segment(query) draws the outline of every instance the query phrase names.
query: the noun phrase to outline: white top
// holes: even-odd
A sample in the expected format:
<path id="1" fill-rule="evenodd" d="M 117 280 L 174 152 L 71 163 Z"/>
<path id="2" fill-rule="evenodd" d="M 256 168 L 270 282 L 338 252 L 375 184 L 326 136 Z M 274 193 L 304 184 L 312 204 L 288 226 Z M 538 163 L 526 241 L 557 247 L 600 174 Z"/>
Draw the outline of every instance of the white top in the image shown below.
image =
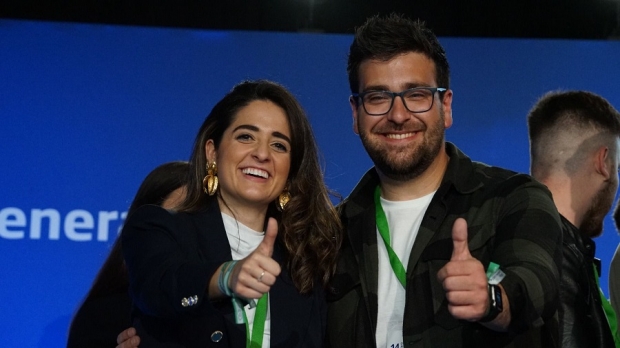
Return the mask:
<path id="1" fill-rule="evenodd" d="M 230 246 L 233 260 L 240 260 L 246 257 L 254 251 L 262 241 L 264 237 L 264 232 L 255 231 L 244 225 L 225 213 L 221 213 Z M 270 348 L 270 307 L 268 302 L 262 347 L 266 348 Z M 255 314 L 255 308 L 250 308 L 247 304 L 244 308 L 248 322 L 248 331 L 252 333 L 253 322 Z"/>
<path id="2" fill-rule="evenodd" d="M 403 322 L 406 297 L 406 290 L 398 280 L 391 266 L 385 244 L 377 228 L 378 258 L 378 312 L 376 334 L 376 343 L 378 348 L 390 348 L 403 347 Z M 423 217 L 430 203 L 435 192 L 423 197 L 406 201 L 387 201 L 381 197 L 381 204 L 386 215 L 389 229 L 391 246 L 406 270 L 409 257 Z"/>

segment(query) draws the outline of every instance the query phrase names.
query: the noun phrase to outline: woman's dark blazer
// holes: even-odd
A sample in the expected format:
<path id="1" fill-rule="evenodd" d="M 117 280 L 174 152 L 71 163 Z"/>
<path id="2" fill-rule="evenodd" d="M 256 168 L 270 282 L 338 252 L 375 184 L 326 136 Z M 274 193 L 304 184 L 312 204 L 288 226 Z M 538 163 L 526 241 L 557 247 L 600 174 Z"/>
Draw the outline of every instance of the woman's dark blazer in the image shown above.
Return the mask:
<path id="1" fill-rule="evenodd" d="M 140 348 L 177 345 L 160 343 L 175 343 L 183 347 L 245 347 L 246 331 L 244 324 L 235 324 L 230 298 L 215 302 L 208 299 L 207 292 L 210 279 L 221 264 L 232 259 L 231 250 L 217 203 L 214 199 L 210 206 L 196 213 L 171 212 L 157 206 L 148 205 L 140 208 L 128 218 L 122 232 L 123 251 L 130 277 L 130 292 L 134 305 L 134 324 L 141 338 Z M 280 243 L 275 244 L 273 257 L 282 267 L 282 271 L 270 291 L 271 347 L 323 347 L 326 318 L 326 307 L 323 290 L 318 284 L 310 295 L 301 295 L 294 286 L 284 263 L 284 251 Z"/>
<path id="2" fill-rule="evenodd" d="M 71 323 L 66 348 L 106 348 L 115 347 L 117 343 L 117 336 L 124 330 L 131 326 L 131 300 L 127 292 L 122 292 L 88 299 L 79 308 Z"/>

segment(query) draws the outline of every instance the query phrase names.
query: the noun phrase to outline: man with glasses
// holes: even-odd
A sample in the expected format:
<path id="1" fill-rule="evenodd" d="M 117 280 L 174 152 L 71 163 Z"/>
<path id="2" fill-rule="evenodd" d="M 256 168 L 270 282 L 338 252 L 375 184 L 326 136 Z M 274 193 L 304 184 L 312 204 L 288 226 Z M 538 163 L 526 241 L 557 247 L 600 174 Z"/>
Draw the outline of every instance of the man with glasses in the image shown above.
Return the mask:
<path id="1" fill-rule="evenodd" d="M 452 125 L 452 92 L 449 87 L 449 67 L 445 53 L 434 34 L 421 23 L 393 15 L 386 17 L 373 17 L 357 30 L 349 54 L 348 68 L 354 128 L 375 166 L 366 173 L 340 208 L 346 235 L 328 299 L 328 339 L 331 347 L 553 347 L 558 345 L 557 312 L 561 235 L 560 220 L 548 190 L 528 176 L 472 161 L 454 145 L 445 141 L 445 129 Z"/>

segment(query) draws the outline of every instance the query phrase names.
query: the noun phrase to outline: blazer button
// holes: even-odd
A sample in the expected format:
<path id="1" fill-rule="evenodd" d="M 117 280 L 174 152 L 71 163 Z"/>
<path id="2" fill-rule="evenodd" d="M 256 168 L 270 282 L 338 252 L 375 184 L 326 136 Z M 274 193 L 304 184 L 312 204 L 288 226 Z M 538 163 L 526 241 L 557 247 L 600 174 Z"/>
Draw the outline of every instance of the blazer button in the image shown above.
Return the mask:
<path id="1" fill-rule="evenodd" d="M 220 341 L 223 337 L 223 333 L 220 331 L 216 331 L 212 333 L 211 338 L 212 342 L 216 342 L 216 343 Z"/>

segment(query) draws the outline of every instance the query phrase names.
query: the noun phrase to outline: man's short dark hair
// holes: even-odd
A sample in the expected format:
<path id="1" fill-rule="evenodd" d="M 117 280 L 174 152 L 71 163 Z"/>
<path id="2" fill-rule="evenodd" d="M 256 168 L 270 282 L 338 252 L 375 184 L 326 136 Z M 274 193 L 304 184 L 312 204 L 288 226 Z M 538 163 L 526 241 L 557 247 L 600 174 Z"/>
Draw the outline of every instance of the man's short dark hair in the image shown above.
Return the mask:
<path id="1" fill-rule="evenodd" d="M 362 62 L 369 59 L 390 60 L 398 55 L 410 52 L 416 52 L 424 54 L 434 62 L 436 67 L 435 76 L 438 87 L 449 88 L 449 64 L 444 50 L 434 33 L 425 26 L 424 22 L 418 20 L 414 21 L 397 14 L 393 14 L 384 17 L 376 16 L 371 17 L 361 26 L 356 28 L 354 40 L 350 47 L 347 69 L 351 92 L 359 93 L 359 67 Z"/>
<path id="2" fill-rule="evenodd" d="M 606 100 L 600 96 L 586 91 L 553 91 L 542 96 L 529 113 L 527 117 L 530 146 L 531 173 L 539 180 L 543 179 L 555 171 L 560 169 L 569 174 L 577 172 L 585 162 L 592 152 L 601 146 L 610 146 L 614 151 L 611 155 L 616 156 L 616 148 L 615 143 L 620 135 L 620 113 Z M 571 151 L 572 145 L 579 141 L 579 146 Z M 577 139 L 583 135 L 588 139 Z"/>
<path id="3" fill-rule="evenodd" d="M 569 124 L 580 125 L 584 128 L 589 126 L 598 130 L 620 136 L 620 113 L 604 98 L 596 94 L 585 91 L 553 91 L 542 96 L 529 113 L 527 118 L 530 141 L 534 144 L 544 132 L 557 126 L 561 122 L 564 126 Z"/>

